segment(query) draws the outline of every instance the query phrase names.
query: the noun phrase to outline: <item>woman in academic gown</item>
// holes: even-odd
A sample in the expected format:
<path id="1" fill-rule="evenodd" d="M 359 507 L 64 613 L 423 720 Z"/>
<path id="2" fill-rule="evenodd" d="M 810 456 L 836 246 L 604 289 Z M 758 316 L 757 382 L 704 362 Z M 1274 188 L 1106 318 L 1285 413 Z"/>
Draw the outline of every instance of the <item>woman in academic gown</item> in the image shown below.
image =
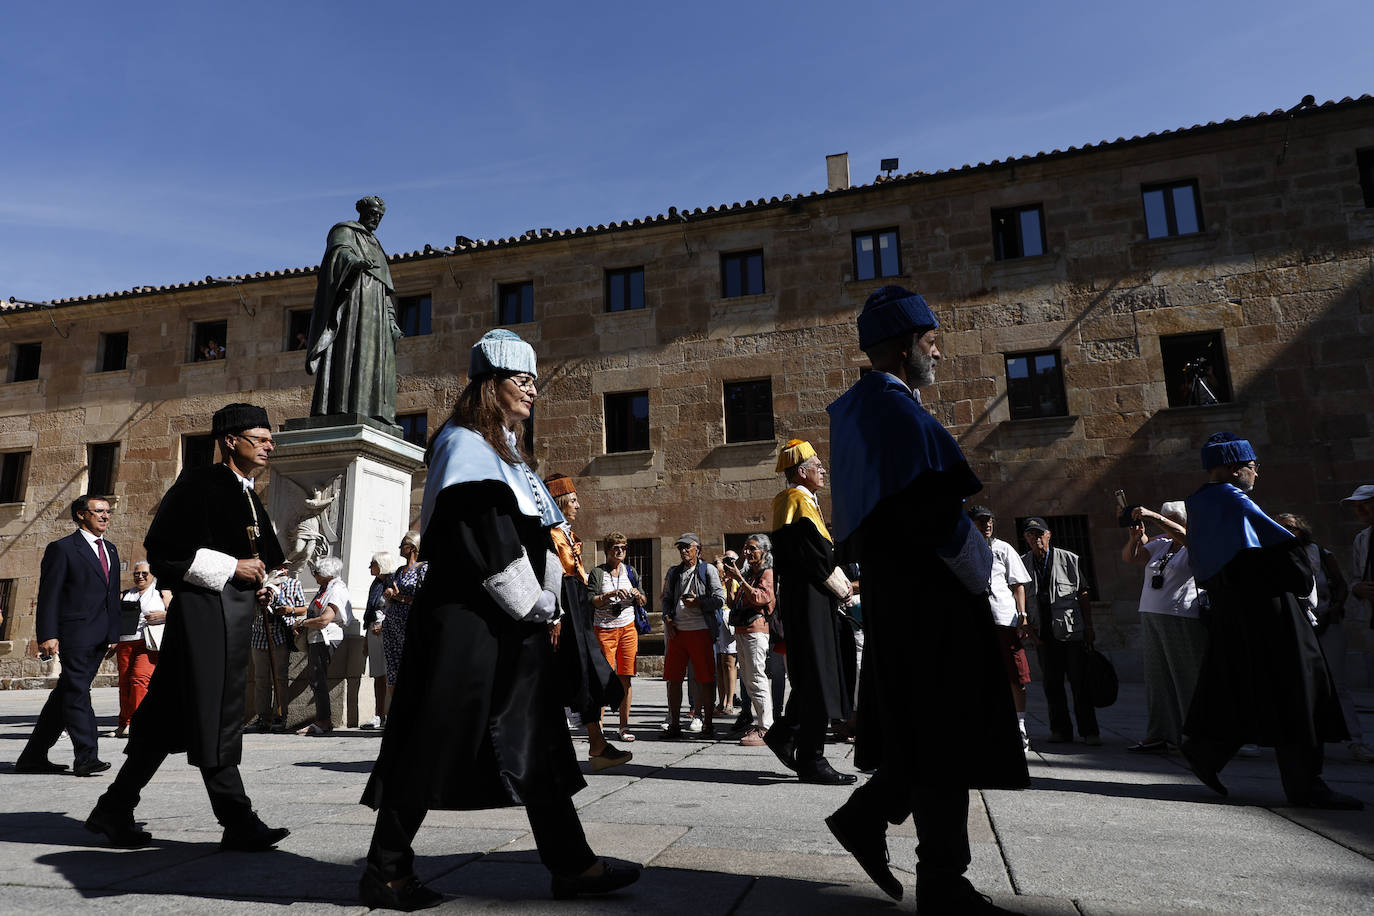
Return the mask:
<path id="1" fill-rule="evenodd" d="M 379 813 L 359 896 L 368 906 L 410 910 L 436 905 L 442 898 L 414 877 L 412 841 L 428 809 L 473 809 L 525 805 L 541 860 L 552 874 L 555 898 L 611 891 L 637 880 L 639 868 L 599 860 L 588 846 L 571 798 L 584 784 L 566 724 L 553 656 L 563 572 L 548 531 L 564 519 L 523 453 L 521 433 L 536 394 L 534 350 L 511 331 L 490 331 L 473 347 L 467 384 L 449 420 L 430 444 L 428 476 L 422 511 L 422 557 L 431 562 L 427 580 L 412 606 L 404 655 L 380 752 L 362 800 Z"/>

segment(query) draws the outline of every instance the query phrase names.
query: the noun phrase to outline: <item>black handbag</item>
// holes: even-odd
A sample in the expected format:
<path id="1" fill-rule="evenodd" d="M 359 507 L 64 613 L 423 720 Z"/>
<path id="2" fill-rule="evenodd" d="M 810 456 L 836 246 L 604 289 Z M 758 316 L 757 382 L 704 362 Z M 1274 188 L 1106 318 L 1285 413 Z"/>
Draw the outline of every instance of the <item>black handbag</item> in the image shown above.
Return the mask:
<path id="1" fill-rule="evenodd" d="M 1111 661 L 1106 655 L 1094 648 L 1088 648 L 1087 653 L 1087 676 L 1089 691 L 1094 707 L 1105 708 L 1114 704 L 1118 698 L 1119 683 L 1117 674 Z"/>

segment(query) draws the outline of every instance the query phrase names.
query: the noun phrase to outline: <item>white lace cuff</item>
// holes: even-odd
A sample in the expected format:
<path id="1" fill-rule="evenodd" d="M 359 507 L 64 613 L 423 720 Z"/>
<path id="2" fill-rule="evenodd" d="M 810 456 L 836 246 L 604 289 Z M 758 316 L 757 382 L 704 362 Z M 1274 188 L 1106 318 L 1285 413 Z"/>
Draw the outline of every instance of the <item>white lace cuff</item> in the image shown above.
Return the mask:
<path id="1" fill-rule="evenodd" d="M 516 620 L 522 620 L 528 613 L 544 589 L 530 564 L 527 553 L 522 549 L 519 557 L 508 566 L 485 580 L 482 585 L 500 608 Z M 561 572 L 556 556 L 553 561 L 556 568 Z"/>
<path id="2" fill-rule="evenodd" d="M 546 551 L 543 581 L 543 589 L 553 593 L 557 602 L 552 620 L 556 620 L 562 616 L 561 600 L 562 592 L 562 580 L 564 575 L 562 562 L 556 553 L 552 551 Z"/>
<path id="3" fill-rule="evenodd" d="M 851 588 L 849 579 L 842 569 L 836 567 L 824 582 L 826 588 L 842 601 L 849 597 Z"/>
<path id="4" fill-rule="evenodd" d="M 237 566 L 238 560 L 233 556 L 204 548 L 196 551 L 191 565 L 183 578 L 188 584 L 216 591 L 221 590 L 232 578 Z"/>

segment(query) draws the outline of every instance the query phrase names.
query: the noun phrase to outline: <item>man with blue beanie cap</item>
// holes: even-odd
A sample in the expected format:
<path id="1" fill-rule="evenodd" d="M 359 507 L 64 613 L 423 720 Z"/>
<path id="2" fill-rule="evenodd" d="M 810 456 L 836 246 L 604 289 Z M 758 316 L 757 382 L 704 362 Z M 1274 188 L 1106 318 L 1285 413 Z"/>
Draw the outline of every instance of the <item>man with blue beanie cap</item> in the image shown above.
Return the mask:
<path id="1" fill-rule="evenodd" d="M 1249 496 L 1259 476 L 1257 456 L 1249 442 L 1226 431 L 1210 436 L 1200 453 L 1210 481 L 1187 499 L 1189 560 L 1198 587 L 1206 590 L 1210 606 L 1201 617 L 1210 634 L 1186 723 L 1181 751 L 1196 776 L 1220 795 L 1228 794 L 1217 775 L 1243 743 L 1274 746 L 1287 801 L 1296 806 L 1333 809 L 1362 809 L 1361 800 L 1335 791 L 1322 780 L 1323 743 L 1348 738 L 1335 687 L 1314 630 L 1315 579 L 1304 548 L 1292 533 L 1265 514 Z"/>
<path id="2" fill-rule="evenodd" d="M 917 913 L 1006 914 L 975 889 L 964 875 L 970 861 L 967 825 L 969 788 L 1024 788 L 1030 780 L 988 597 L 993 558 L 987 542 L 964 513 L 963 501 L 983 488 L 953 438 L 922 406 L 918 389 L 933 383 L 940 355 L 936 332 L 939 322 L 921 295 L 888 285 L 870 295 L 858 320 L 859 342 L 874 368 L 830 406 L 834 545 L 841 562 L 856 561 L 862 565 L 865 645 L 855 764 L 877 772 L 826 820 L 832 832 L 886 894 L 900 900 L 904 888 L 887 866 L 886 828 L 913 815 L 917 833 Z"/>

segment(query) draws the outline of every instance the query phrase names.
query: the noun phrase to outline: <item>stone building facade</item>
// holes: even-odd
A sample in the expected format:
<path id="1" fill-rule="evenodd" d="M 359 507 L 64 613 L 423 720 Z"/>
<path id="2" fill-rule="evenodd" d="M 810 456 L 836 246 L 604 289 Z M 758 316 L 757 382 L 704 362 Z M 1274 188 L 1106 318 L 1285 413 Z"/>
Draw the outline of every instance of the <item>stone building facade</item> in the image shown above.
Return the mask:
<path id="1" fill-rule="evenodd" d="M 1263 462 L 1257 497 L 1270 511 L 1297 510 L 1312 519 L 1319 539 L 1346 559 L 1356 523 L 1337 505 L 1358 483 L 1374 481 L 1374 364 L 1369 357 L 1374 297 L 1374 99 L 1366 97 L 930 174 L 918 172 L 849 188 L 845 160 L 833 156 L 827 191 L 668 213 L 630 222 L 451 245 L 392 256 L 392 271 L 414 334 L 399 343 L 399 409 L 416 435 L 439 428 L 464 381 L 468 347 L 487 329 L 503 321 L 535 345 L 542 364 L 533 440 L 542 471 L 576 476 L 584 510 L 577 527 L 588 542 L 616 529 L 635 540 L 647 578 L 660 579 L 681 531 L 699 532 L 709 554 L 753 531 L 768 530 L 777 443 L 802 436 L 828 455 L 827 404 L 858 378 L 865 364 L 853 320 L 872 289 L 891 282 L 922 291 L 940 316 L 944 358 L 926 404 L 956 435 L 987 487 L 979 499 L 997 509 L 1000 535 L 1017 542 L 1016 518 L 1049 516 L 1060 543 L 1090 555 L 1103 641 L 1130 675 L 1141 573 L 1122 564 L 1113 492 L 1149 505 L 1186 496 L 1202 481 L 1197 450 L 1208 433 L 1226 428 L 1251 438 Z M 6 602 L 0 676 L 35 674 L 29 653 L 39 560 L 46 542 L 69 531 L 67 503 L 106 476 L 118 513 L 110 535 L 131 563 L 160 497 L 186 461 L 201 460 L 211 412 L 230 399 L 264 403 L 276 424 L 308 413 L 311 387 L 293 336 L 314 295 L 315 269 L 306 268 L 0 309 L 0 490 L 0 583 Z M 1371 684 L 1368 611 L 1350 623 L 1352 680 Z M 220 334 L 225 358 L 200 360 L 208 334 Z M 417 518 L 423 471 L 411 500 Z"/>

